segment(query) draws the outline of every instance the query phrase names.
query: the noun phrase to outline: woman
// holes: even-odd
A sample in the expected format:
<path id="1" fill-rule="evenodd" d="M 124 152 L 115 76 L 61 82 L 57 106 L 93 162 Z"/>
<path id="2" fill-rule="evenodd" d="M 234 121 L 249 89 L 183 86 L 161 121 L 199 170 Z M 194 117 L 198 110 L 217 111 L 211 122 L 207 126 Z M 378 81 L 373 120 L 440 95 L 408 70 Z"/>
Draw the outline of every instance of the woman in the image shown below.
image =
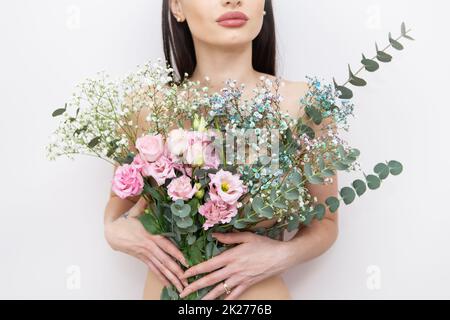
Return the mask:
<path id="1" fill-rule="evenodd" d="M 337 214 L 327 212 L 322 222 L 314 221 L 308 228 L 304 228 L 288 241 L 283 239 L 275 240 L 248 232 L 239 232 L 228 234 L 217 234 L 216 239 L 223 243 L 238 245 L 208 261 L 192 267 L 184 272 L 177 262 L 187 265 L 182 253 L 166 237 L 149 235 L 136 217 L 142 213 L 146 202 L 142 199 L 121 200 L 112 193 L 105 210 L 105 237 L 112 248 L 134 256 L 143 261 L 150 268 L 144 290 L 144 299 L 159 299 L 162 287 L 173 283 L 183 297 L 206 286 L 216 285 L 203 299 L 217 299 L 226 292 L 226 299 L 292 299 L 289 290 L 281 276 L 282 272 L 297 264 L 305 262 L 322 254 L 333 244 L 337 236 Z M 224 81 L 230 78 L 246 84 L 244 96 L 249 98 L 253 87 L 258 83 L 261 75 L 275 80 L 275 31 L 272 4 L 270 0 L 163 0 L 163 34 L 165 54 L 182 79 L 187 72 L 189 79 L 207 85 L 213 93 L 223 87 Z M 280 108 L 294 117 L 299 117 L 298 100 L 307 89 L 307 83 L 284 81 L 285 85 L 279 90 L 284 99 Z M 323 203 L 328 196 L 337 194 L 337 176 L 330 185 L 308 185 L 311 194 Z M 186 278 L 206 272 L 210 274 L 188 285 Z M 271 226 L 275 221 L 264 221 L 265 226 Z M 128 213 L 127 217 L 121 216 L 124 212 Z"/>

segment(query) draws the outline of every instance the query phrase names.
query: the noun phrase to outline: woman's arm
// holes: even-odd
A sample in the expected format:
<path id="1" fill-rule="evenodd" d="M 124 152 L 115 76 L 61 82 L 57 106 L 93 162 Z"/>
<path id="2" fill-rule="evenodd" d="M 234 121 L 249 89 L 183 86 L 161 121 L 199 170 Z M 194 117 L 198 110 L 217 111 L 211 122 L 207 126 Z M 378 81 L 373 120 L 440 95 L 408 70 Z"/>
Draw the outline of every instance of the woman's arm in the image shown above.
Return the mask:
<path id="1" fill-rule="evenodd" d="M 123 214 L 131 209 L 139 200 L 139 196 L 134 197 L 130 197 L 126 199 L 122 199 L 115 195 L 111 189 L 110 196 L 109 200 L 106 205 L 104 213 L 104 223 L 106 224 L 114 221 L 118 218 Z M 114 170 L 114 172 L 117 168 L 117 165 Z"/>
<path id="2" fill-rule="evenodd" d="M 142 224 L 136 217 L 142 214 L 147 206 L 147 202 L 144 198 L 139 196 L 127 199 L 122 199 L 118 197 L 111 190 L 111 195 L 104 212 L 104 226 L 105 238 L 112 249 L 128 254 L 137 258 L 147 265 L 152 272 L 156 275 L 166 287 L 171 283 L 180 291 L 187 285 L 187 280 L 179 280 L 183 274 L 181 267 L 177 264 L 176 259 L 187 267 L 189 267 L 182 253 L 171 241 L 164 237 L 159 235 L 152 235 L 146 231 Z M 120 216 L 128 210 L 129 214 L 127 218 Z"/>
<path id="3" fill-rule="evenodd" d="M 327 207 L 326 213 L 322 221 L 314 220 L 313 221 L 310 226 L 301 228 L 293 238 L 286 242 L 286 249 L 292 265 L 306 262 L 319 256 L 330 248 L 338 237 L 338 212 L 330 213 Z M 330 196 L 336 196 L 338 192 L 338 182 L 337 175 L 334 175 L 332 184 L 326 185 L 307 185 L 311 195 L 318 198 L 319 203 L 325 203 L 325 200 Z"/>

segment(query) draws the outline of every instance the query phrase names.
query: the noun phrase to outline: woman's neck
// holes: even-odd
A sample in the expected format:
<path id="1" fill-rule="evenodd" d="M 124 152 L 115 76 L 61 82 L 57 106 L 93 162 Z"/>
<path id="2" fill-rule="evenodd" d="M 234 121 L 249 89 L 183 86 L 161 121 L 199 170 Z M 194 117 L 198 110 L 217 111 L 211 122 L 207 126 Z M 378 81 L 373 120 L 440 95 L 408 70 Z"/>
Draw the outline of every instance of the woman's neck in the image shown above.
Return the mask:
<path id="1" fill-rule="evenodd" d="M 238 84 L 244 83 L 247 88 L 255 87 L 259 79 L 262 74 L 254 70 L 252 64 L 252 43 L 245 45 L 220 47 L 216 46 L 211 46 L 203 42 L 194 40 L 196 53 L 197 64 L 193 73 L 189 79 L 193 81 L 200 81 L 201 86 L 208 86 L 212 92 L 216 92 L 225 87 L 225 82 L 229 79 L 236 80 Z"/>

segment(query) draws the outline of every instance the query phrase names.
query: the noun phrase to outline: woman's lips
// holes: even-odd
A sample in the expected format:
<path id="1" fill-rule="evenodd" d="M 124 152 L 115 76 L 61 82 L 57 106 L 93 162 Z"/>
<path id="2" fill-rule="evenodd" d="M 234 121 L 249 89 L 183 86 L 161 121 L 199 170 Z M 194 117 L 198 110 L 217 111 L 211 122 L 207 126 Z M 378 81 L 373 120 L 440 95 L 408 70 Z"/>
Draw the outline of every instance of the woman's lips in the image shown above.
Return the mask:
<path id="1" fill-rule="evenodd" d="M 248 18 L 244 13 L 238 11 L 234 11 L 232 12 L 228 12 L 218 18 L 216 21 L 220 25 L 226 27 L 239 27 L 243 25 L 247 22 Z"/>

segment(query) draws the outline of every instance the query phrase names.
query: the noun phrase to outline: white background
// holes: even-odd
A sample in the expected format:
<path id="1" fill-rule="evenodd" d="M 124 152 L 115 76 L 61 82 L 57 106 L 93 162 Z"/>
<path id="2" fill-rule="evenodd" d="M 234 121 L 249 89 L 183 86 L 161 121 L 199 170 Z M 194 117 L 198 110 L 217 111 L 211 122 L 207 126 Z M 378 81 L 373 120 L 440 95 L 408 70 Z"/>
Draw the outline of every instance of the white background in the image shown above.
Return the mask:
<path id="1" fill-rule="evenodd" d="M 364 74 L 370 86 L 355 91 L 356 114 L 347 140 L 362 151 L 361 163 L 368 173 L 378 161 L 397 159 L 405 165 L 405 171 L 401 176 L 389 178 L 379 190 L 370 192 L 350 206 L 341 208 L 340 233 L 338 241 L 326 254 L 311 262 L 288 271 L 285 276 L 295 299 L 450 298 L 450 231 L 448 145 L 450 51 L 448 42 L 450 27 L 445 21 L 450 8 L 449 2 L 444 0 L 417 1 L 403 0 L 389 1 L 333 0 L 274 0 L 278 30 L 281 76 L 291 80 L 304 80 L 305 75 L 317 75 L 330 79 L 335 75 L 339 81 L 345 80 L 347 63 L 358 66 L 362 51 L 372 56 L 375 40 L 384 48 L 388 31 L 398 36 L 403 19 L 412 29 L 416 42 L 404 42 L 407 50 L 393 53 L 395 59 L 375 74 Z M 52 163 L 45 159 L 44 147 L 56 123 L 49 114 L 64 103 L 78 82 L 103 69 L 116 76 L 134 70 L 135 65 L 163 56 L 160 26 L 160 1 L 121 0 L 5 0 L 0 3 L 0 171 L 0 298 L 115 299 L 141 299 L 146 267 L 133 258 L 111 251 L 103 237 L 103 210 L 108 197 L 112 168 L 99 160 L 79 158 L 74 162 L 64 159 Z M 342 186 L 360 175 L 343 175 Z M 80 288 L 68 285 L 78 275 Z"/>

